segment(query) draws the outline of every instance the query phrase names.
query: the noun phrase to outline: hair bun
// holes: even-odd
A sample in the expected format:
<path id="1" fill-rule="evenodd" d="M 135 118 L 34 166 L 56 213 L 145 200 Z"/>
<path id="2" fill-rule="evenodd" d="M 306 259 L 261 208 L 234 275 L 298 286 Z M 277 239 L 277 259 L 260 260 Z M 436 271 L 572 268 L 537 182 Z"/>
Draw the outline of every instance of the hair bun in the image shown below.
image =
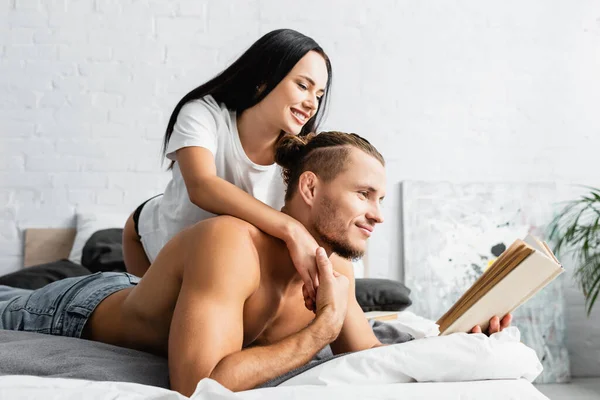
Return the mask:
<path id="1" fill-rule="evenodd" d="M 281 166 L 285 170 L 289 169 L 298 164 L 303 156 L 305 151 L 306 146 L 316 134 L 310 132 L 307 136 L 302 136 L 291 134 L 286 134 L 282 136 L 278 142 L 275 154 L 275 162 Z"/>

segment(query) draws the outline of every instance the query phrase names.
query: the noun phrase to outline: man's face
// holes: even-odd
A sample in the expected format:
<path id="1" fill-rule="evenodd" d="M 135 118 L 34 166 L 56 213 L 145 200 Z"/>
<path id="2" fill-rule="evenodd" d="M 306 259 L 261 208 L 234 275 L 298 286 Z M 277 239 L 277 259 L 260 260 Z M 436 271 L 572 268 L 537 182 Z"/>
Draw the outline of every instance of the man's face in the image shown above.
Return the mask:
<path id="1" fill-rule="evenodd" d="M 367 240 L 371 235 L 376 224 L 384 221 L 381 213 L 380 204 L 385 194 L 385 168 L 377 159 L 356 148 L 352 148 L 346 163 L 344 171 L 331 181 L 320 185 L 315 204 L 312 211 L 311 224 L 315 232 L 322 243 L 331 247 L 332 251 L 344 258 L 351 259 L 358 259 L 364 255 Z"/>

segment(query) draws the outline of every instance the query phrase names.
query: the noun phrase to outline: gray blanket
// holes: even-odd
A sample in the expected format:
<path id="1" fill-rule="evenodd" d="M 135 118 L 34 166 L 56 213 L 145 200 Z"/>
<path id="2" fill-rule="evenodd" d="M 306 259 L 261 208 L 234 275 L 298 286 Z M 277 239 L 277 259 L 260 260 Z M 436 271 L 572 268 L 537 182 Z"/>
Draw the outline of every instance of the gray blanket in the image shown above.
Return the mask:
<path id="1" fill-rule="evenodd" d="M 101 381 L 119 381 L 139 383 L 154 386 L 169 388 L 168 368 L 166 359 L 142 352 L 93 341 L 28 332 L 0 330 L 0 375 L 28 375 L 67 378 L 74 378 Z"/>
<path id="2" fill-rule="evenodd" d="M 168 366 L 166 359 L 142 352 L 92 341 L 34 333 L 0 330 L 0 375 L 27 375 L 83 379 L 99 381 L 117 381 L 138 383 L 165 388 L 169 388 Z M 310 362 L 304 366 L 289 372 L 266 383 L 261 387 L 273 387 L 317 365 L 343 355 L 333 356 L 329 347 L 326 347 Z M 412 339 L 411 335 L 399 331 L 392 326 L 375 320 L 372 324 L 376 336 L 384 343 L 401 343 Z"/>

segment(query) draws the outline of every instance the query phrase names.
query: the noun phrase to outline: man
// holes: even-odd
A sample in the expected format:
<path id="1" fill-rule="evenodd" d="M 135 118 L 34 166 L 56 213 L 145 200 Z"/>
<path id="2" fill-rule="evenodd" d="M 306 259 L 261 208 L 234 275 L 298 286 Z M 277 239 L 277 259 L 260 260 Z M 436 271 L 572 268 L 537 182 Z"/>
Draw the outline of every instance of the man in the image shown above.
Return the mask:
<path id="1" fill-rule="evenodd" d="M 0 328 L 42 331 L 46 333 L 80 337 L 168 356 L 171 388 L 187 396 L 191 395 L 200 379 L 210 377 L 234 391 L 250 389 L 306 363 L 323 347 L 330 344 L 334 353 L 357 351 L 382 345 L 374 335 L 355 298 L 353 272 L 348 259 L 362 256 L 374 226 L 383 221 L 379 204 L 385 193 L 385 174 L 383 158 L 371 144 L 356 135 L 333 132 L 327 132 L 305 139 L 290 136 L 283 139 L 276 156 L 277 162 L 282 165 L 288 189 L 284 211 L 305 225 L 322 247 L 317 250 L 319 285 L 315 301 L 309 298 L 291 261 L 285 244 L 241 220 L 223 216 L 200 222 L 177 235 L 161 251 L 141 281 L 128 274 L 108 273 L 63 280 L 47 286 L 27 296 L 21 296 L 0 304 Z M 497 318 L 492 322 L 491 333 L 510 323 L 506 318 L 501 325 Z"/>

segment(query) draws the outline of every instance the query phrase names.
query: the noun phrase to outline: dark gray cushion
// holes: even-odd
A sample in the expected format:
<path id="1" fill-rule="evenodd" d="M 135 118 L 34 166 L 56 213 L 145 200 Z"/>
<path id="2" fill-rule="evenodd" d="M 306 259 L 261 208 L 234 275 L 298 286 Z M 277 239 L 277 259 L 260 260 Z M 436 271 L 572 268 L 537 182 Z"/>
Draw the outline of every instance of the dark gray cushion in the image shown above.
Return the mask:
<path id="1" fill-rule="evenodd" d="M 88 269 L 78 264 L 72 262 L 66 259 L 58 261 L 25 268 L 0 277 L 0 285 L 4 285 L 17 288 L 29 289 L 34 290 L 42 287 L 48 284 L 66 278 L 91 274 Z"/>
<path id="2" fill-rule="evenodd" d="M 356 281 L 356 299 L 364 312 L 377 311 L 402 311 L 412 304 L 410 297 L 410 289 L 400 282 L 387 279 L 365 278 L 358 278 Z"/>
<path id="3" fill-rule="evenodd" d="M 123 256 L 122 239 L 122 235 L 123 229 L 119 228 L 114 228 L 96 231 L 85 244 L 82 251 L 82 264 L 93 273 L 97 272 L 116 271 L 126 272 L 126 269 Z"/>

